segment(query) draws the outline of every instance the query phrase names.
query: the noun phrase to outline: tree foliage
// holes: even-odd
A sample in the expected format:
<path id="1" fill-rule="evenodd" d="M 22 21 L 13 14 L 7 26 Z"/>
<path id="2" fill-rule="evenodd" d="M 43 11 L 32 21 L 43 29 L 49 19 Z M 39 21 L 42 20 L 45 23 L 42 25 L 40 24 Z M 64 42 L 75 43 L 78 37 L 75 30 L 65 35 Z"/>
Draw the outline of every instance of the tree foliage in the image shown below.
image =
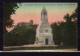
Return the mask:
<path id="1" fill-rule="evenodd" d="M 11 15 L 14 14 L 15 14 L 16 9 L 19 8 L 17 4 L 18 3 L 12 2 L 4 2 L 3 5 L 3 29 L 5 34 L 7 32 L 6 27 L 12 27 L 13 26 L 12 23 L 13 25 L 13 20 L 11 19 Z"/>
<path id="2" fill-rule="evenodd" d="M 75 12 L 70 15 L 68 14 L 65 15 L 64 18 L 66 21 L 67 22 L 55 23 L 54 23 L 51 25 L 53 30 L 53 39 L 55 43 L 56 44 L 60 44 L 62 41 L 64 45 L 69 46 L 77 46 L 78 33 L 78 29 L 77 26 L 78 28 L 77 23 L 77 10 L 76 8 Z"/>
<path id="3" fill-rule="evenodd" d="M 26 26 L 22 27 L 18 26 L 19 27 L 15 28 L 7 34 L 6 38 L 4 38 L 4 45 L 6 46 L 10 45 L 8 46 L 13 45 L 21 45 L 30 44 L 34 44 L 36 32 L 36 27 L 34 26 Z"/>

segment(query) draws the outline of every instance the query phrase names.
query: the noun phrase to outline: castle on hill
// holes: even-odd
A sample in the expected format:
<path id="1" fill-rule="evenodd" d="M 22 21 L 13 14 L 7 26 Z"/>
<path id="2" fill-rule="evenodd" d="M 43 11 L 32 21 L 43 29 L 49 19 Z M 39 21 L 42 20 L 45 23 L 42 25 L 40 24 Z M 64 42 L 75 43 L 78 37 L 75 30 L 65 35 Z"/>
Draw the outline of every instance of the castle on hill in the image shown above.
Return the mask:
<path id="1" fill-rule="evenodd" d="M 30 22 L 21 22 L 17 24 L 14 28 L 17 28 L 19 26 L 28 26 L 33 25 L 33 20 L 30 20 Z"/>

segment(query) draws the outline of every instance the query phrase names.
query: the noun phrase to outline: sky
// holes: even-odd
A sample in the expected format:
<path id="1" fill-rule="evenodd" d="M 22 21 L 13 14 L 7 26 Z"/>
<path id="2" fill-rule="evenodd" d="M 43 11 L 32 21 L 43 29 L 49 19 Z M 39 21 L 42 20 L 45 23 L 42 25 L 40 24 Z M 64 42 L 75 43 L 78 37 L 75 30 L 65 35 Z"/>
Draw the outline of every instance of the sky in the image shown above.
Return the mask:
<path id="1" fill-rule="evenodd" d="M 14 21 L 14 24 L 12 25 L 17 25 L 17 23 L 22 22 L 30 22 L 28 21 L 33 20 L 33 24 L 39 24 L 41 17 L 41 12 L 44 6 L 46 8 L 48 16 L 48 20 L 49 24 L 51 24 L 55 22 L 62 21 L 64 21 L 64 18 L 63 18 L 68 12 L 68 14 L 72 14 L 75 10 L 77 7 L 77 3 L 22 3 L 20 4 L 22 5 L 18 4 L 19 8 L 16 10 L 15 14 L 11 15 L 11 17 Z M 8 29 L 8 30 L 9 31 L 11 28 Z"/>

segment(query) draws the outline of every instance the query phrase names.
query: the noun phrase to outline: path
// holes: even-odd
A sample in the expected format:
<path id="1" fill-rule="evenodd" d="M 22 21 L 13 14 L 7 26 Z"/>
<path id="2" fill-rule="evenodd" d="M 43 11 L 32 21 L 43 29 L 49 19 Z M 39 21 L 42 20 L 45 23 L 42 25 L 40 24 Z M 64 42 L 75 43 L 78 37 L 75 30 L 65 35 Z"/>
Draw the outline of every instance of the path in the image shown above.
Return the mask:
<path id="1" fill-rule="evenodd" d="M 3 51 L 6 52 L 77 52 L 77 49 L 57 49 L 55 50 L 19 50 L 7 51 Z"/>

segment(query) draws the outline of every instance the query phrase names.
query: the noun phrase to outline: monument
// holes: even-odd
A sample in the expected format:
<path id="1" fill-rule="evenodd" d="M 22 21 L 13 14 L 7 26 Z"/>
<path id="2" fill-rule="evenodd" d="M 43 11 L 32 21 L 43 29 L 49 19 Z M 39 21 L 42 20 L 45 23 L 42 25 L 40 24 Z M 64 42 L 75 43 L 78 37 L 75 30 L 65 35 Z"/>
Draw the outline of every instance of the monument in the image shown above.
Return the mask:
<path id="1" fill-rule="evenodd" d="M 36 30 L 36 33 L 35 44 L 40 45 L 55 45 L 53 39 L 52 29 L 48 22 L 47 12 L 45 8 L 43 7 L 41 14 L 41 17 L 40 22 Z"/>

